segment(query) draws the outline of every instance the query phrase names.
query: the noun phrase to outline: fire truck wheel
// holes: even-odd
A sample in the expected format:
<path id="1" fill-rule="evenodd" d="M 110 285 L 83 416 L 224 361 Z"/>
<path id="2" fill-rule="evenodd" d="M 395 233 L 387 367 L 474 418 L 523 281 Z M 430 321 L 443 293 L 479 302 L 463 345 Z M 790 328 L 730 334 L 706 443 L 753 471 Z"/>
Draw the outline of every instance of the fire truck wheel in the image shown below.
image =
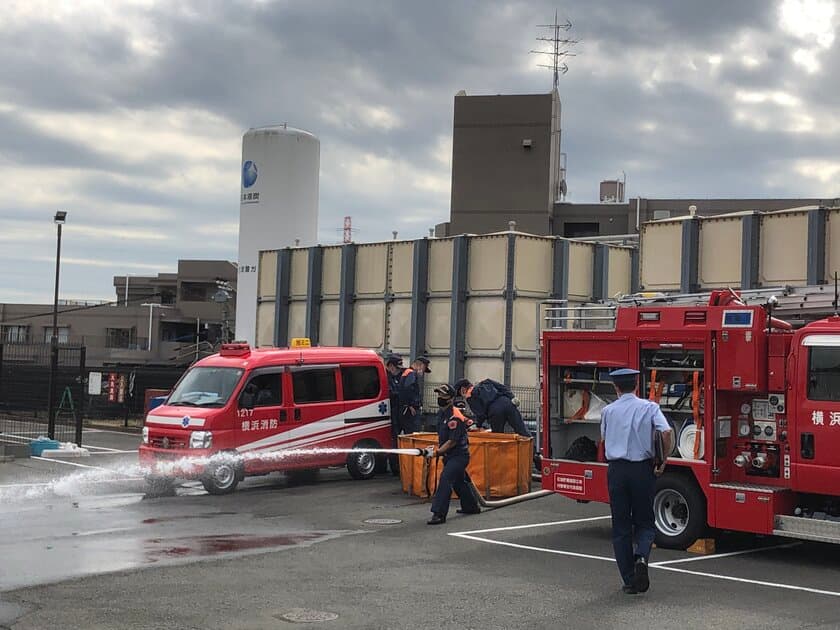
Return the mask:
<path id="1" fill-rule="evenodd" d="M 223 495 L 233 492 L 237 487 L 241 477 L 241 472 L 236 462 L 232 457 L 228 457 L 209 464 L 201 481 L 206 491 L 211 494 L 218 495 Z"/>
<path id="2" fill-rule="evenodd" d="M 705 497 L 695 482 L 684 475 L 673 473 L 666 473 L 657 479 L 654 503 L 654 514 L 656 530 L 656 545 L 664 548 L 685 549 L 702 536 L 707 526 Z"/>
<path id="3" fill-rule="evenodd" d="M 352 453 L 348 456 L 347 465 L 349 473 L 353 479 L 360 480 L 366 480 L 371 478 L 376 474 L 377 460 L 376 456 L 372 453 L 362 451 L 357 453 Z M 353 449 L 365 448 L 365 447 L 377 449 L 379 445 L 373 442 L 361 442 L 354 445 Z"/>

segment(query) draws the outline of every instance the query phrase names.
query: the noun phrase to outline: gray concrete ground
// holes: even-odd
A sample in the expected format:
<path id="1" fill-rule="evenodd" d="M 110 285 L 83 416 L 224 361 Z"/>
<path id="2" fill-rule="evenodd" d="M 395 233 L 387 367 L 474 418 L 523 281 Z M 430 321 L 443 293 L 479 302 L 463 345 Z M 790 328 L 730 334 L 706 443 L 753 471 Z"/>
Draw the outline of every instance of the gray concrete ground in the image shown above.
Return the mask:
<path id="1" fill-rule="evenodd" d="M 345 470 L 323 470 L 317 479 L 295 484 L 280 474 L 248 480 L 234 495 L 214 498 L 193 482 L 181 486 L 176 497 L 145 500 L 133 467 L 135 454 L 104 451 L 77 463 L 120 470 L 121 474 L 35 460 L 0 465 L 0 626 L 16 629 L 215 628 L 255 630 L 296 626 L 281 616 L 300 609 L 337 614 L 336 620 L 304 625 L 315 628 L 651 628 L 840 628 L 840 549 L 832 546 L 732 535 L 719 540 L 718 556 L 704 557 L 663 550 L 654 552 L 650 592 L 644 596 L 624 596 L 612 559 L 607 511 L 603 505 L 583 505 L 555 496 L 466 518 L 451 512 L 449 521 L 441 527 L 427 527 L 428 504 L 402 494 L 398 481 L 389 476 L 365 482 L 351 481 Z M 103 449 L 134 450 L 138 437 L 107 433 L 86 433 L 85 442 Z M 392 525 L 365 523 L 370 518 L 400 520 Z"/>

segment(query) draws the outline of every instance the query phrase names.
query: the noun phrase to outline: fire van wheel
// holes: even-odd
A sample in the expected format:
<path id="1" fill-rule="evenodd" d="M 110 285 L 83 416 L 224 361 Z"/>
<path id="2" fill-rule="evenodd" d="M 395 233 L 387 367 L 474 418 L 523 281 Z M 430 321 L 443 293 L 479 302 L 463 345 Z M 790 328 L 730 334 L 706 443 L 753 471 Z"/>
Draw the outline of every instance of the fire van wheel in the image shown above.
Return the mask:
<path id="1" fill-rule="evenodd" d="M 654 503 L 654 515 L 656 530 L 656 545 L 664 548 L 685 549 L 702 536 L 707 526 L 705 497 L 695 482 L 684 475 L 673 473 L 667 473 L 657 479 Z"/>
<path id="2" fill-rule="evenodd" d="M 205 474 L 201 481 L 206 491 L 211 494 L 218 495 L 222 495 L 232 493 L 236 488 L 240 480 L 240 473 L 239 468 L 236 463 L 231 457 L 220 461 L 212 462 L 209 464 Z"/>
<path id="3" fill-rule="evenodd" d="M 366 480 L 372 478 L 376 473 L 377 463 L 377 459 L 375 454 L 368 452 L 360 451 L 362 452 L 352 453 L 348 456 L 347 465 L 349 473 L 353 479 L 360 480 Z M 379 445 L 371 442 L 362 442 L 354 445 L 353 449 L 368 448 L 379 448 Z"/>

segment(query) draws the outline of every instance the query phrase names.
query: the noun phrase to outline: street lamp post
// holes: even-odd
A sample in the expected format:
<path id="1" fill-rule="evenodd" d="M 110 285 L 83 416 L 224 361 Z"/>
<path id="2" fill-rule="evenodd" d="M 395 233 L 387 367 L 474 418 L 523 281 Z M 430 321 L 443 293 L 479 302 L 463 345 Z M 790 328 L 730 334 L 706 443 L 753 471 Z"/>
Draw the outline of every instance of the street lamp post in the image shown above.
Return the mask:
<path id="1" fill-rule="evenodd" d="M 56 412 L 55 408 L 56 388 L 58 361 L 58 305 L 62 227 L 66 220 L 67 211 L 56 211 L 54 221 L 57 227 L 57 241 L 55 275 L 53 310 L 52 319 L 52 332 L 50 342 L 50 367 L 48 389 L 48 435 L 49 439 L 55 439 Z"/>

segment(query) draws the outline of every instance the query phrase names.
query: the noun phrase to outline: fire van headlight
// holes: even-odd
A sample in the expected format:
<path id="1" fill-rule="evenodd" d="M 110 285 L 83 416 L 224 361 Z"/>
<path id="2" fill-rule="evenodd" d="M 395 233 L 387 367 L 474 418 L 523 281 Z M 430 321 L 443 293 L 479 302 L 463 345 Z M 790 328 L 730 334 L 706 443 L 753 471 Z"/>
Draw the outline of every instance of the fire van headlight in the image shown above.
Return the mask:
<path id="1" fill-rule="evenodd" d="M 190 448 L 199 449 L 206 449 L 211 447 L 212 443 L 212 433 L 209 431 L 195 431 L 191 433 L 190 440 Z"/>
<path id="2" fill-rule="evenodd" d="M 149 428 L 145 425 L 142 429 L 142 443 L 145 444 L 149 444 Z"/>

